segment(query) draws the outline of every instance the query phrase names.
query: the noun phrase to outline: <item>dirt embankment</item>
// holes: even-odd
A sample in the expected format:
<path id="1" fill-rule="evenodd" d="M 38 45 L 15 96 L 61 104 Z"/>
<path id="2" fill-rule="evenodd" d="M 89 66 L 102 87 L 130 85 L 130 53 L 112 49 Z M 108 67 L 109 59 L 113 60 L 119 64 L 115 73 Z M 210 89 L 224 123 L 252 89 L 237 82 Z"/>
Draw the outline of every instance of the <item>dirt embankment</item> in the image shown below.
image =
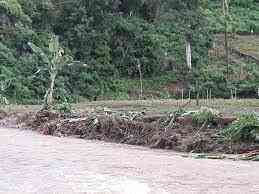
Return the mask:
<path id="1" fill-rule="evenodd" d="M 232 122 L 234 119 L 230 117 L 226 118 L 219 118 L 216 122 L 212 123 L 195 124 L 191 118 L 187 116 L 185 117 L 180 116 L 175 113 L 168 115 L 154 115 L 148 116 L 143 113 L 130 112 L 124 113 L 111 112 L 91 113 L 68 115 L 60 114 L 55 112 L 43 111 L 35 113 L 11 114 L 9 115 L 5 114 L 1 121 L 2 125 L 7 125 L 18 126 L 22 128 L 26 128 L 37 131 L 45 135 L 51 135 L 61 137 L 71 136 L 86 139 L 93 140 L 91 139 L 111 142 L 147 146 L 152 148 L 169 149 L 186 152 L 202 152 L 243 153 L 252 150 L 259 150 L 259 144 L 238 144 L 229 146 L 219 141 L 219 130 L 224 126 Z"/>

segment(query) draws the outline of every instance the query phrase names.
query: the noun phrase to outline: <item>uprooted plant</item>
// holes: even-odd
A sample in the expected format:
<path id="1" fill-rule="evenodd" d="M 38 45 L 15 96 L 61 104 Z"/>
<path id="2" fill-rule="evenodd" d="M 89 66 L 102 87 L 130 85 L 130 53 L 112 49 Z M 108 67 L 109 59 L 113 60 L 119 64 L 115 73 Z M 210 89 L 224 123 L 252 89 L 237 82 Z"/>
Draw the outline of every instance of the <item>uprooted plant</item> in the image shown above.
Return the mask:
<path id="1" fill-rule="evenodd" d="M 199 110 L 195 111 L 191 111 L 187 112 L 181 116 L 190 116 L 192 119 L 194 124 L 198 125 L 211 124 L 215 122 L 216 118 L 220 116 L 220 113 L 217 111 L 213 109 L 205 107 L 203 107 Z"/>
<path id="2" fill-rule="evenodd" d="M 59 113 L 64 114 L 71 114 L 72 112 L 72 106 L 71 104 L 67 99 L 66 97 L 61 104 L 58 104 L 54 107 Z"/>
<path id="3" fill-rule="evenodd" d="M 169 114 L 166 118 L 161 120 L 160 123 L 161 121 L 161 126 L 166 130 L 173 128 L 175 126 L 177 117 L 179 117 L 185 113 L 187 112 L 182 108 L 180 108 L 175 111 Z"/>
<path id="4" fill-rule="evenodd" d="M 203 108 L 198 111 L 194 113 L 193 112 L 192 118 L 195 124 L 202 125 L 200 124 L 208 123 L 206 124 L 214 122 L 215 119 L 218 114 L 219 113 L 214 112 L 214 110 L 206 108 Z"/>
<path id="5" fill-rule="evenodd" d="M 220 132 L 220 135 L 224 141 L 231 144 L 234 143 L 251 142 L 249 143 L 255 142 L 259 133 L 259 120 L 258 115 L 257 115 L 253 113 L 251 114 L 246 114 L 240 115 L 238 119 L 235 121 L 228 127 L 224 129 Z"/>

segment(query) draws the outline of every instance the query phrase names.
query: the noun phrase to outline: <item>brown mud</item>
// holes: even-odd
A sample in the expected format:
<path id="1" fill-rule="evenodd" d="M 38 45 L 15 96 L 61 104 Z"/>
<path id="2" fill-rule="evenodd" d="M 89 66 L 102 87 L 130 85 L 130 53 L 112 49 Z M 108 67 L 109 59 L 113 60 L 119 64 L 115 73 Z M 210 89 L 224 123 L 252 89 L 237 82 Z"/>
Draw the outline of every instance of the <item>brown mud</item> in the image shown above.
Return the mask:
<path id="1" fill-rule="evenodd" d="M 194 124 L 190 118 L 186 117 L 177 117 L 174 115 L 147 115 L 139 113 L 115 113 L 109 112 L 93 113 L 95 112 L 70 115 L 59 114 L 55 112 L 47 111 L 36 112 L 3 114 L 5 116 L 1 118 L 0 125 L 30 129 L 41 133 L 45 135 L 49 135 L 61 137 L 73 137 L 91 140 L 99 140 L 109 142 L 146 146 L 151 148 L 168 149 L 183 152 L 208 153 L 245 153 L 250 151 L 259 150 L 259 144 L 238 144 L 229 146 L 219 141 L 219 130 L 224 126 L 232 122 L 235 119 L 231 117 L 219 118 L 217 122 L 212 125 L 208 125 L 205 123 L 201 125 Z"/>

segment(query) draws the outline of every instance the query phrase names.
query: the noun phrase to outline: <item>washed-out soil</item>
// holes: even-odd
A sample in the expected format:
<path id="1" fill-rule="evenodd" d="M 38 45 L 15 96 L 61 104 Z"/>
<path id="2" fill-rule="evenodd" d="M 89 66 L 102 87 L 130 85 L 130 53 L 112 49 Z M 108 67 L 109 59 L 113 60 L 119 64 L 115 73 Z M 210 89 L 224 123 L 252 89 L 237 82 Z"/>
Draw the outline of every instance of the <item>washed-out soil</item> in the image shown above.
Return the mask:
<path id="1" fill-rule="evenodd" d="M 49 135 L 61 137 L 73 137 L 91 140 L 99 140 L 109 142 L 146 146 L 153 148 L 164 149 L 168 149 L 183 152 L 208 153 L 244 153 L 255 150 L 259 150 L 259 144 L 243 143 L 245 144 L 226 144 L 219 140 L 219 131 L 223 126 L 224 122 L 219 122 L 212 125 L 200 125 L 194 124 L 190 119 L 174 118 L 173 116 L 165 115 L 150 115 L 148 116 L 142 115 L 134 117 L 123 114 L 91 113 L 85 113 L 69 115 L 48 111 L 35 112 L 19 114 L 14 113 L 7 115 L 6 113 L 1 119 L 0 125 L 15 125 L 20 127 L 37 131 L 45 135 Z"/>

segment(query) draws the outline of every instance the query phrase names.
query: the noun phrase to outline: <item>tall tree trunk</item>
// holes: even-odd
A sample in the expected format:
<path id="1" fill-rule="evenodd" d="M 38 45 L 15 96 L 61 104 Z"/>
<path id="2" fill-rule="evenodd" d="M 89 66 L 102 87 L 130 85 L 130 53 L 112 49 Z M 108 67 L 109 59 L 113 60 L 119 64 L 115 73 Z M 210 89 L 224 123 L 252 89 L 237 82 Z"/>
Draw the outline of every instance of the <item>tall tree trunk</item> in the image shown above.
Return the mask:
<path id="1" fill-rule="evenodd" d="M 192 67 L 192 57 L 191 48 L 191 44 L 189 40 L 188 39 L 187 37 L 186 40 L 186 62 L 189 69 L 193 68 Z"/>
<path id="2" fill-rule="evenodd" d="M 228 33 L 228 29 L 227 31 L 228 25 L 227 21 L 225 21 L 225 36 L 224 34 L 225 38 L 224 36 L 225 40 L 225 58 L 227 69 L 227 78 L 229 78 L 229 48 Z"/>
<path id="3" fill-rule="evenodd" d="M 140 87 L 140 95 L 139 97 L 142 101 L 143 97 L 143 77 L 141 67 L 141 65 L 138 61 L 138 66 L 137 64 L 139 73 Z"/>
<path id="4" fill-rule="evenodd" d="M 227 79 L 229 79 L 229 49 L 228 32 L 228 22 L 229 8 L 229 4 L 228 0 L 223 0 L 222 2 L 224 18 L 224 25 L 225 31 L 224 35 L 225 43 L 225 60 L 227 68 Z"/>

